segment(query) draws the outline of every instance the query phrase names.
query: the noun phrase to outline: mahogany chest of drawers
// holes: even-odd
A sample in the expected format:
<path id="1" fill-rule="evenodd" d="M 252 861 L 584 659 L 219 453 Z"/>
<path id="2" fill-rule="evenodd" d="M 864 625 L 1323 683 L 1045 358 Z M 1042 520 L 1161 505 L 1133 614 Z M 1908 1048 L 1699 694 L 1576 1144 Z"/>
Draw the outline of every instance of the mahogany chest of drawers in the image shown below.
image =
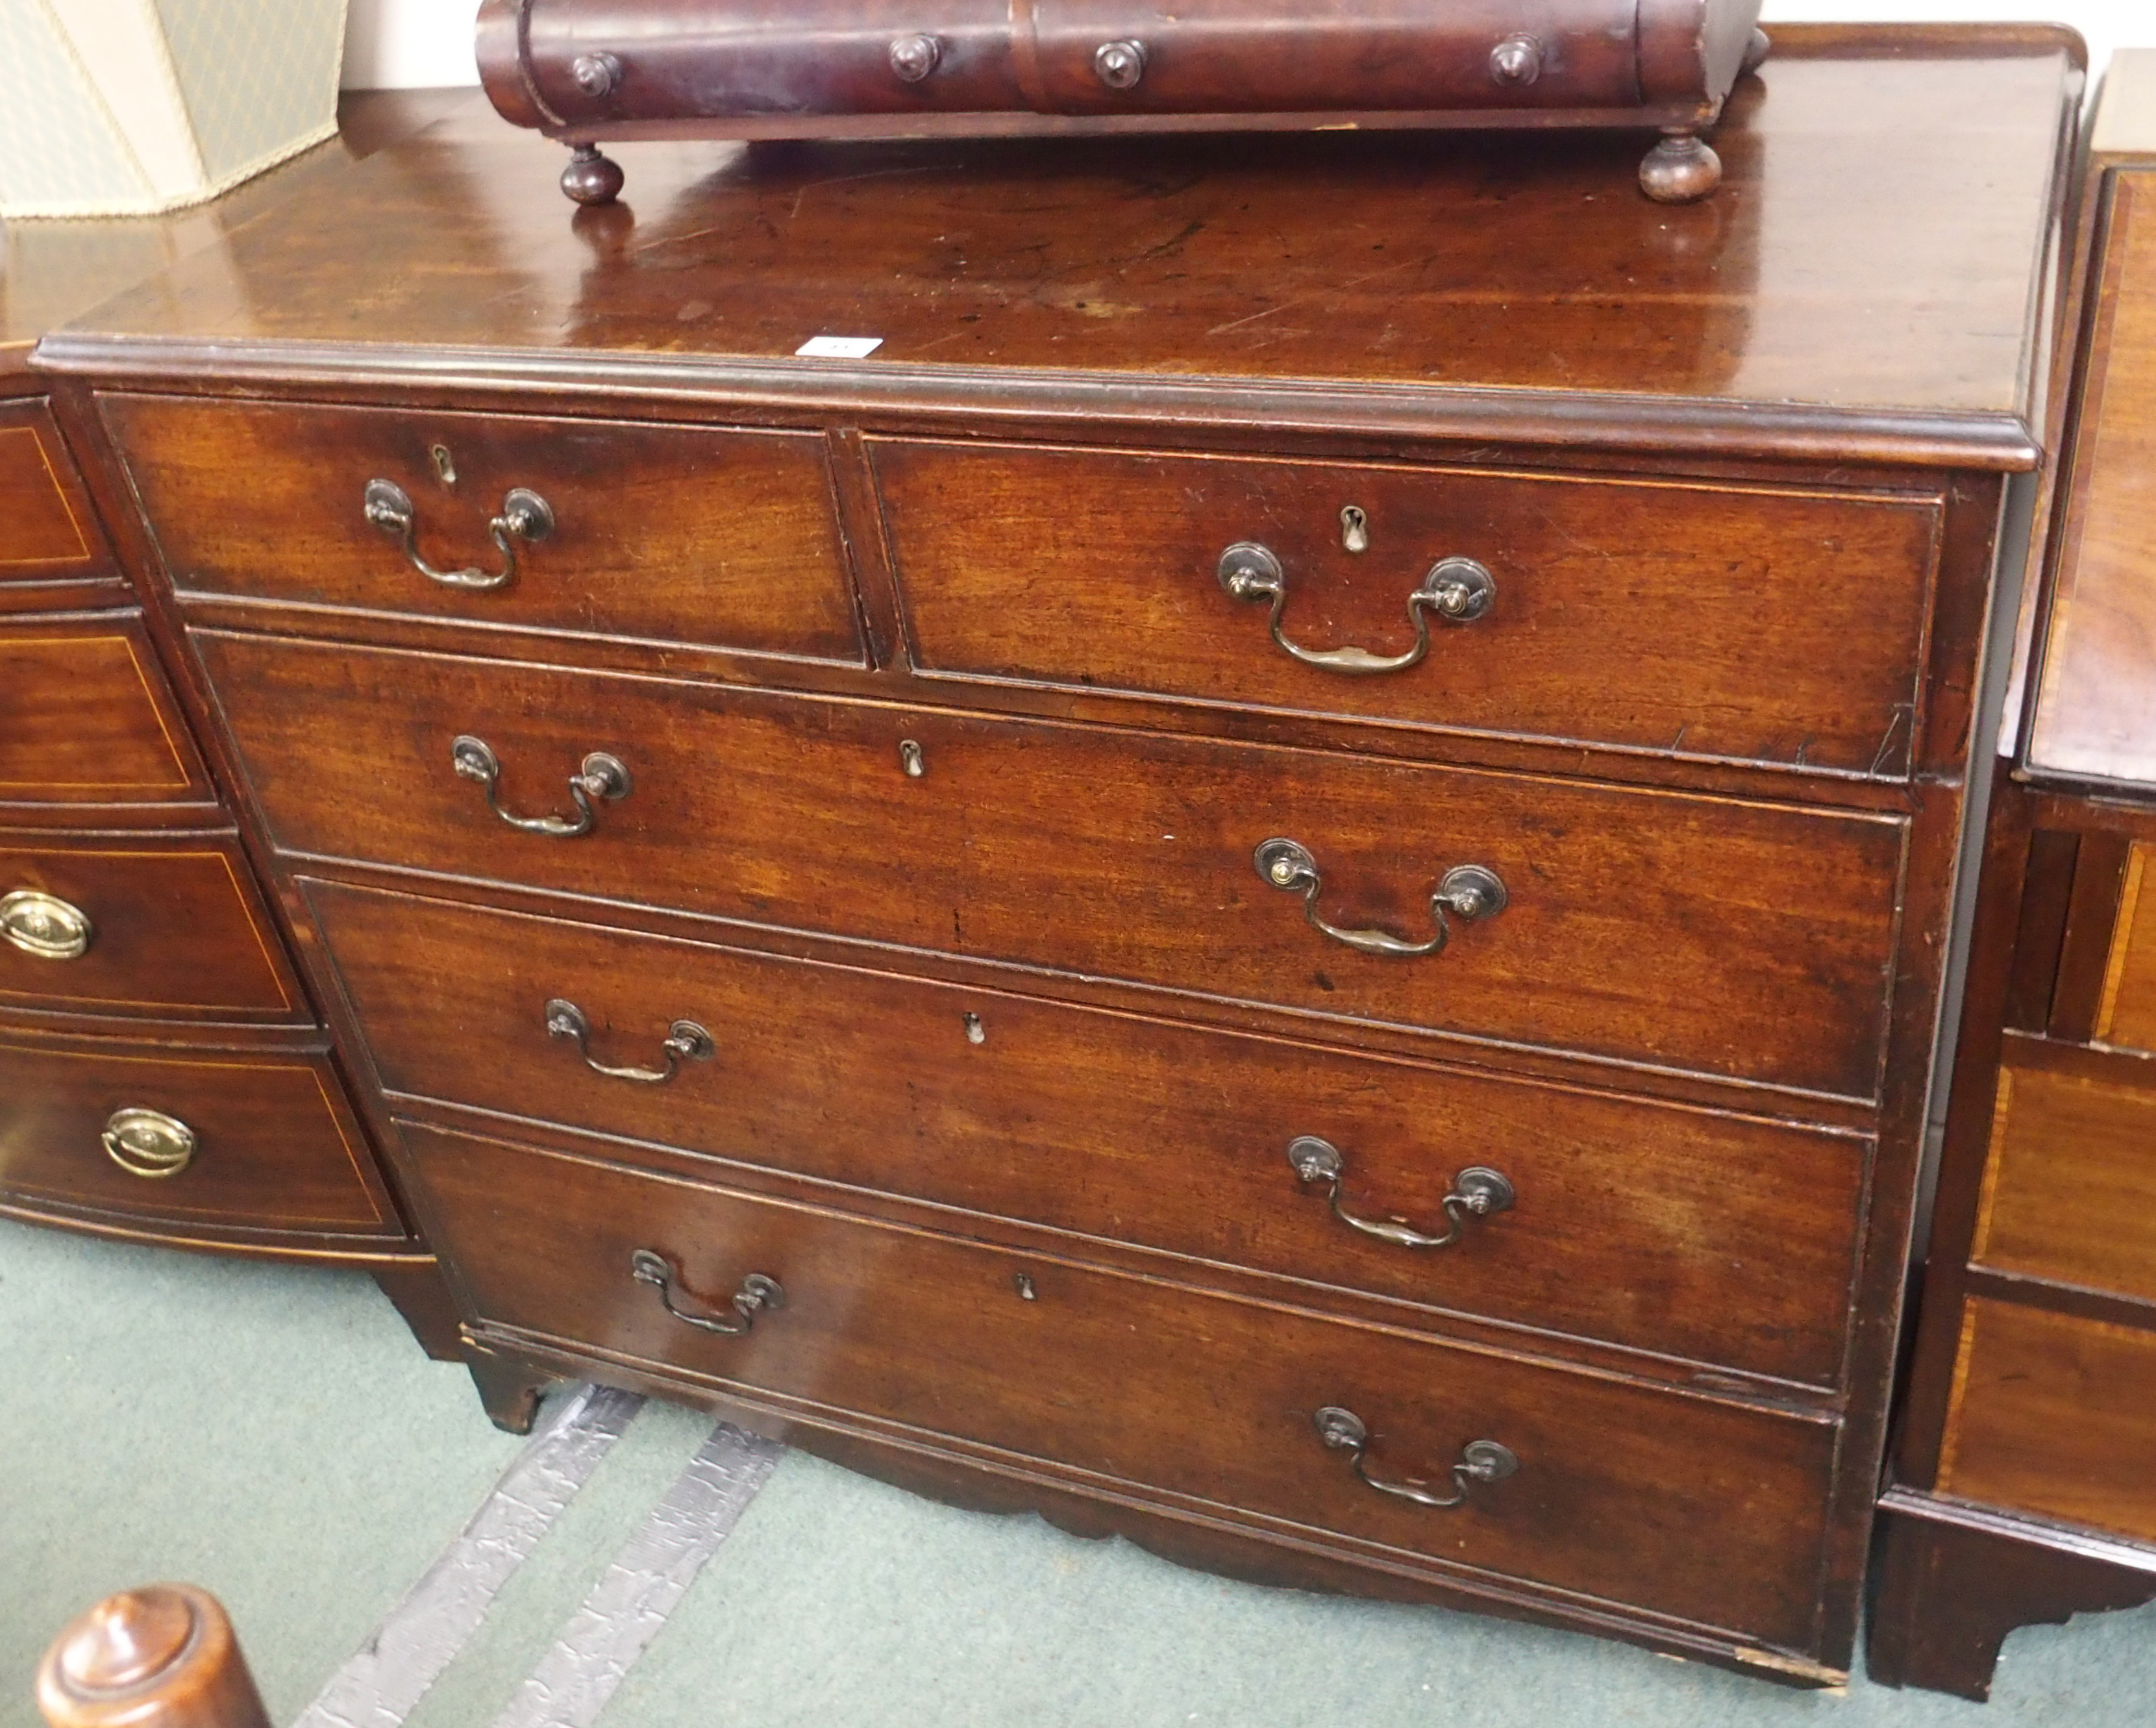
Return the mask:
<path id="1" fill-rule="evenodd" d="M 1883 1504 L 1886 1538 L 1869 1657 L 1874 1676 L 1985 1698 L 2003 1638 L 2015 1626 L 2156 1597 L 2156 52 L 2116 59 L 2098 106 L 2080 220 L 2082 292 L 2071 422 L 2030 658 L 2025 722 L 1994 797 L 1912 1373 Z"/>
<path id="2" fill-rule="evenodd" d="M 2078 44 L 2061 33 L 1793 30 L 1720 134 L 1730 181 L 1713 203 L 1665 211 L 1637 198 L 1621 139 L 1303 139 L 632 149 L 635 203 L 536 222 L 550 152 L 498 125 L 451 123 L 239 238 L 216 272 L 184 267 L 42 349 L 141 516 L 140 579 L 187 654 L 195 716 L 230 756 L 375 1129 L 456 1291 L 481 1389 L 512 1423 L 550 1376 L 588 1375 L 694 1400 L 892 1479 L 1255 1577 L 1540 1617 L 1806 1684 L 1845 1671 L 1874 1499 L 1977 717 L 2011 618 L 1993 599 L 2030 484 Z"/>

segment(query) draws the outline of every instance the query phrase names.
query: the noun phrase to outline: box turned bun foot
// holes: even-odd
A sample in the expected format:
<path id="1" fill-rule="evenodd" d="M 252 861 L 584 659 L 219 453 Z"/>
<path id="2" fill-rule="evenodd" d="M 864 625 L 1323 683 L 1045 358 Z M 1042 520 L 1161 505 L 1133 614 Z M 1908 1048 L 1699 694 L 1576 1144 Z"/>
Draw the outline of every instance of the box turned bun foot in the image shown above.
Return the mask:
<path id="1" fill-rule="evenodd" d="M 1702 138 L 1691 132 L 1675 132 L 1663 137 L 1644 157 L 1638 173 L 1641 189 L 1650 199 L 1665 203 L 1693 203 L 1709 195 L 1720 183 L 1723 168 L 1718 155 Z"/>
<path id="2" fill-rule="evenodd" d="M 591 206 L 610 204 L 617 198 L 626 180 L 622 167 L 591 143 L 576 146 L 570 162 L 562 174 L 560 184 L 564 193 L 578 205 Z"/>

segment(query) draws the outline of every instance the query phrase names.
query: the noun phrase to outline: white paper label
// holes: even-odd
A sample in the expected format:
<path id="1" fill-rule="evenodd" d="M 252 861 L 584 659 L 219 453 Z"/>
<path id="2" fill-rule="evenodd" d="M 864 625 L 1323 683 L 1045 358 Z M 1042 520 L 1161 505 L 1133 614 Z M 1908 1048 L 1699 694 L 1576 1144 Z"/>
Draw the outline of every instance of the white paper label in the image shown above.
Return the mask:
<path id="1" fill-rule="evenodd" d="M 796 351 L 798 357 L 845 359 L 866 358 L 882 345 L 884 338 L 828 336 L 819 336 L 808 340 Z"/>

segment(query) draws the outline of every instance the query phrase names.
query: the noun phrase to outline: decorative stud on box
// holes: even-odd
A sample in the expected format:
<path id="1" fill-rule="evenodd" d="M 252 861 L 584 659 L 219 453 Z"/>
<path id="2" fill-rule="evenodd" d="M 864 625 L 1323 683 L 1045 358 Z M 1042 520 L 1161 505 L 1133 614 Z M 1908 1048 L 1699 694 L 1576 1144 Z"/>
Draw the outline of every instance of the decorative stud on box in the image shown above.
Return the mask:
<path id="1" fill-rule="evenodd" d="M 346 0 L 0 0 L 0 65 L 8 68 L 9 94 L 0 104 L 0 218 L 116 216 L 160 213 L 206 200 L 334 134 Z"/>

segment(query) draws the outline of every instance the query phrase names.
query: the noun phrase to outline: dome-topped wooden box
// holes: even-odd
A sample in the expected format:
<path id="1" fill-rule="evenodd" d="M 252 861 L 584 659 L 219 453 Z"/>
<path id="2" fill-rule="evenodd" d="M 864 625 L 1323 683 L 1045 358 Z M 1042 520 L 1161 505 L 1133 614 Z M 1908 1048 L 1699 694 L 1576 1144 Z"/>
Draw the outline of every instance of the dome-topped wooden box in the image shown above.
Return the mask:
<path id="1" fill-rule="evenodd" d="M 783 9 L 752 0 L 484 0 L 478 22 L 478 64 L 489 96 L 503 116 L 577 147 L 562 187 L 578 203 L 610 202 L 624 184 L 621 170 L 597 150 L 599 141 L 645 137 L 868 137 L 1104 131 L 1590 126 L 1658 128 L 1664 135 L 1640 167 L 1647 195 L 1670 203 L 1704 197 L 1720 180 L 1720 162 L 1697 135 L 1714 122 L 1733 83 L 1767 53 L 1756 0 L 1194 0 L 1168 10 L 1127 0 L 796 0 Z"/>

